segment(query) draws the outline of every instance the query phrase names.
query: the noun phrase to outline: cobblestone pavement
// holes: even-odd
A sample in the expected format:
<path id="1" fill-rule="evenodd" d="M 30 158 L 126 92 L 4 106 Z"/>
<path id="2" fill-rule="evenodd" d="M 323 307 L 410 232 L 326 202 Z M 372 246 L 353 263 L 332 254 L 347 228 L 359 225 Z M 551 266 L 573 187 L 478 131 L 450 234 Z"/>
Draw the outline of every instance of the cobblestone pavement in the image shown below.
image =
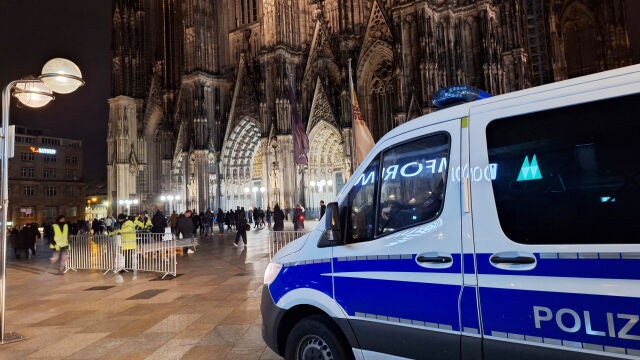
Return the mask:
<path id="1" fill-rule="evenodd" d="M 49 267 L 48 258 L 51 253 L 39 239 L 36 257 L 25 261 L 14 260 L 12 249 L 8 249 L 6 283 L 5 339 L 10 338 L 10 331 L 25 336 L 26 340 L 0 345 L 0 359 L 125 359 L 129 360 L 142 359 L 281 359 L 266 346 L 261 337 L 260 303 L 263 273 L 268 262 L 267 247 L 269 229 L 248 231 L 248 247 L 232 247 L 235 233 L 201 238 L 197 253 L 182 257 L 178 256 L 177 277 L 162 281 L 154 274 L 139 272 L 136 277 L 131 272 L 122 275 L 92 271 L 69 271 L 64 276 L 55 275 L 55 270 Z M 307 221 L 306 230 L 311 229 L 317 222 Z"/>

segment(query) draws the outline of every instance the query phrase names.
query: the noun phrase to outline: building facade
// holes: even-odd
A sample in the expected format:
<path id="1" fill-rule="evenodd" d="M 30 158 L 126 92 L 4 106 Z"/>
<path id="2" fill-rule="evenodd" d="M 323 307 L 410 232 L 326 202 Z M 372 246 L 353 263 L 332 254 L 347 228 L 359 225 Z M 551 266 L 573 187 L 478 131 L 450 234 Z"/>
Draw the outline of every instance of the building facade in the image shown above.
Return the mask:
<path id="1" fill-rule="evenodd" d="M 278 203 L 287 209 L 300 202 L 314 215 L 320 200 L 331 201 L 356 167 L 352 134 L 352 108 L 349 93 L 349 63 L 363 116 L 375 140 L 399 124 L 435 110 L 430 103 L 435 92 L 445 86 L 463 83 L 497 94 L 632 64 L 624 0 L 296 0 L 113 0 L 113 82 L 108 131 L 108 196 L 111 204 L 138 198 L 141 208 L 170 208 L 159 201 L 161 195 L 180 195 L 171 206 L 174 210 L 271 206 Z M 298 119 L 304 129 L 296 129 L 293 119 Z"/>
<path id="2" fill-rule="evenodd" d="M 68 221 L 75 221 L 84 219 L 85 214 L 84 191 L 85 184 L 82 178 L 83 154 L 82 141 L 78 140 L 46 136 L 40 130 L 17 127 L 16 131 L 14 157 L 9 160 L 9 196 L 8 219 L 15 227 L 33 223 L 53 222 L 59 214 L 64 214 Z"/>

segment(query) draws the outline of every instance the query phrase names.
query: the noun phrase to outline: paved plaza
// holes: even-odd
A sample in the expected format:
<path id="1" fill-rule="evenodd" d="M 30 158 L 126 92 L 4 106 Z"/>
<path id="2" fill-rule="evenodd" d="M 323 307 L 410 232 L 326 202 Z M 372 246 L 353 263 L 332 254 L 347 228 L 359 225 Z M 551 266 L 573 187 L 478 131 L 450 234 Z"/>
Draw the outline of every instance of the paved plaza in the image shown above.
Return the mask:
<path id="1" fill-rule="evenodd" d="M 161 281 L 156 274 L 147 273 L 103 274 L 97 271 L 70 271 L 61 277 L 48 262 L 49 250 L 38 239 L 37 257 L 26 261 L 14 260 L 12 249 L 8 249 L 6 284 L 5 334 L 13 331 L 25 336 L 27 340 L 0 345 L 0 359 L 150 359 L 281 359 L 267 347 L 261 337 L 260 301 L 262 288 L 263 272 L 268 262 L 267 247 L 269 229 L 248 231 L 248 247 L 232 247 L 235 232 L 202 238 L 196 253 L 178 257 L 177 277 Z M 309 221 L 305 224 L 307 231 L 317 223 Z M 285 230 L 292 230 L 290 223 L 285 225 Z"/>

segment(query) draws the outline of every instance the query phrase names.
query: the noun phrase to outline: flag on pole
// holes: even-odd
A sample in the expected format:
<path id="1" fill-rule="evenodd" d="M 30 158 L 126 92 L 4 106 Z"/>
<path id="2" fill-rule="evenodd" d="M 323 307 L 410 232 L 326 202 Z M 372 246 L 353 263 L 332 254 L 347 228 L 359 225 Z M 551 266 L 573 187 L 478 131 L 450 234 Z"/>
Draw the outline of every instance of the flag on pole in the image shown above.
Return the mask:
<path id="1" fill-rule="evenodd" d="M 352 78 L 351 63 L 351 59 L 349 59 L 349 81 L 353 115 L 353 126 L 354 145 L 356 153 L 356 161 L 358 166 L 361 163 L 369 152 L 374 147 L 375 142 L 365 122 L 359 107 L 357 99 L 357 95 L 355 91 Z"/>
<path id="2" fill-rule="evenodd" d="M 293 77 L 289 76 L 289 90 L 288 88 L 291 111 L 293 144 L 294 160 L 297 165 L 308 165 L 308 159 L 307 154 L 309 150 L 309 143 L 305 128 L 301 118 L 297 110 L 297 99 L 293 84 Z"/>

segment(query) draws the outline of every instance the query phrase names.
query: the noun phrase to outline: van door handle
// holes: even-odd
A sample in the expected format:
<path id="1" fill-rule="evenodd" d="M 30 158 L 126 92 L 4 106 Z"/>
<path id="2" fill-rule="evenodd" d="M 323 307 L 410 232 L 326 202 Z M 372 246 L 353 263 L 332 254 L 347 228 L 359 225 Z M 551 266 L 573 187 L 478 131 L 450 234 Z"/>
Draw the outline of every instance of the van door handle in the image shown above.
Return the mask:
<path id="1" fill-rule="evenodd" d="M 490 259 L 491 262 L 495 264 L 532 264 L 536 261 L 535 257 L 525 256 L 520 256 L 508 257 L 497 255 L 493 255 Z"/>
<path id="2" fill-rule="evenodd" d="M 416 256 L 415 260 L 418 266 L 426 268 L 435 269 L 443 269 L 450 268 L 453 264 L 453 258 L 450 253 L 442 252 L 425 252 Z"/>
<path id="3" fill-rule="evenodd" d="M 438 264 L 450 263 L 453 261 L 452 257 L 448 256 L 429 256 L 419 255 L 416 260 L 421 263 L 440 263 Z"/>

